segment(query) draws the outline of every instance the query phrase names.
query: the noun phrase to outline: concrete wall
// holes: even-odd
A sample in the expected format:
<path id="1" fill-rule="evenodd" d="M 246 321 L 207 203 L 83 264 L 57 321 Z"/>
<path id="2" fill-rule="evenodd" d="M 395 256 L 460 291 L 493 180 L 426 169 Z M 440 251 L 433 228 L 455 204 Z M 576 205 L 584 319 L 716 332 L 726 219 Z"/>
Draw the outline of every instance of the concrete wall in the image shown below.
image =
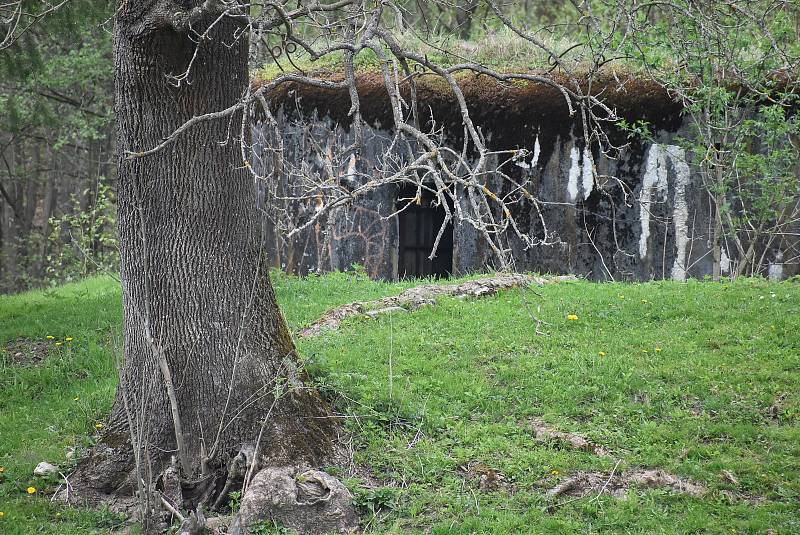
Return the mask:
<path id="1" fill-rule="evenodd" d="M 573 134 L 573 125 L 564 125 L 539 136 L 540 127 L 533 120 L 517 133 L 503 132 L 503 148 L 528 148 L 531 156 L 516 163 L 515 178 L 530 180 L 538 206 L 530 202 L 514 207 L 514 217 L 526 232 L 543 235 L 542 221 L 561 243 L 527 248 L 512 235 L 504 236 L 505 244 L 512 249 L 516 269 L 546 273 L 573 273 L 597 280 L 634 280 L 699 278 L 711 273 L 710 238 L 713 216 L 710 200 L 698 177 L 692 174 L 685 154 L 675 140 L 680 127 L 658 133 L 655 143 L 632 144 L 614 159 L 588 153 L 581 139 Z M 398 229 L 396 217 L 388 218 L 395 208 L 396 188 L 389 186 L 378 189 L 327 215 L 291 240 L 284 239 L 287 231 L 319 209 L 320 200 L 304 189 L 300 179 L 277 172 L 268 147 L 275 145 L 275 131 L 262 125 L 254 128 L 255 166 L 265 177 L 262 203 L 268 235 L 267 247 L 274 264 L 294 273 L 347 269 L 356 263 L 364 266 L 370 277 L 389 279 L 397 278 Z M 353 134 L 328 116 L 318 117 L 313 110 L 308 126 L 298 125 L 281 110 L 277 114 L 287 159 L 316 181 L 330 180 L 357 184 L 369 180 L 391 141 L 391 132 L 377 125 L 364 129 L 364 151 L 335 162 L 333 156 L 353 142 Z M 480 271 L 493 263 L 490 247 L 469 224 L 454 222 L 454 273 Z M 797 263 L 781 263 L 797 255 L 798 242 L 793 238 L 766 252 L 765 258 L 774 264 L 769 270 L 772 275 L 785 277 L 799 272 Z M 722 266 L 725 273 L 736 260 L 734 244 L 725 244 Z M 507 187 L 495 176 L 486 185 L 495 192 Z M 400 147 L 392 153 L 399 166 L 409 158 Z M 286 191 L 307 200 L 288 202 L 280 199 Z"/>

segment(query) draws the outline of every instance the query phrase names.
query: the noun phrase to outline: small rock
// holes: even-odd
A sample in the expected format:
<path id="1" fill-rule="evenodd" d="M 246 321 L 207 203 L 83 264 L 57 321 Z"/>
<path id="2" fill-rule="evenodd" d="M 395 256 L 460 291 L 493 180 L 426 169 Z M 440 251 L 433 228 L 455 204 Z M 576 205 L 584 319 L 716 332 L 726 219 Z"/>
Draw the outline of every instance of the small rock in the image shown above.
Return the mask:
<path id="1" fill-rule="evenodd" d="M 54 475 L 58 475 L 58 468 L 50 463 L 42 461 L 35 468 L 33 472 L 34 476 L 41 476 L 39 477 Z"/>
<path id="2" fill-rule="evenodd" d="M 265 468 L 254 477 L 242 500 L 240 510 L 229 530 L 229 535 L 244 535 L 251 524 L 261 520 L 272 520 L 287 528 L 295 530 L 300 534 L 337 533 L 354 533 L 358 527 L 358 518 L 353 503 L 353 496 L 345 486 L 336 478 L 324 472 L 313 470 L 299 471 L 294 466 Z"/>

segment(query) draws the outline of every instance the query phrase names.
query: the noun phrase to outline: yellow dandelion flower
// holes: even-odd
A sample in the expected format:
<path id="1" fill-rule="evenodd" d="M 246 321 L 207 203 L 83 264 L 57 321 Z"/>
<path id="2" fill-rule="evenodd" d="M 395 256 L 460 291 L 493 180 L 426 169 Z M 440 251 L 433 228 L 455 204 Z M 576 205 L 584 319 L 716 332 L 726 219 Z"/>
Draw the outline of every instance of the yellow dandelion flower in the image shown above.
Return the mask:
<path id="1" fill-rule="evenodd" d="M 578 316 L 574 314 L 571 314 L 567 315 L 567 320 L 572 321 L 576 321 L 578 320 Z"/>
<path id="2" fill-rule="evenodd" d="M 61 346 L 62 344 L 62 342 L 56 342 L 55 345 L 57 346 Z"/>
<path id="3" fill-rule="evenodd" d="M 97 429 L 102 429 L 104 427 L 102 423 L 98 423 L 93 426 Z"/>
<path id="4" fill-rule="evenodd" d="M 557 470 L 552 470 L 551 473 L 551 475 L 559 475 L 560 472 Z"/>
<path id="5" fill-rule="evenodd" d="M 0 511 L 0 518 L 3 518 L 5 514 L 3 511 Z"/>
<path id="6" fill-rule="evenodd" d="M 37 492 L 37 488 L 31 486 L 27 488 L 26 491 L 29 495 L 31 495 Z"/>
<path id="7" fill-rule="evenodd" d="M 601 357 L 607 356 L 606 355 L 606 353 L 602 351 L 601 351 L 597 354 Z"/>
<path id="8" fill-rule="evenodd" d="M 55 339 L 53 338 L 55 337 L 51 335 L 47 335 L 46 338 L 46 339 L 51 340 Z"/>
<path id="9" fill-rule="evenodd" d="M 648 301 L 649 300 L 643 299 L 640 301 L 644 304 L 648 303 Z"/>
<path id="10" fill-rule="evenodd" d="M 79 401 L 80 398 L 78 397 L 80 396 L 76 396 L 73 400 L 74 401 Z"/>
<path id="11" fill-rule="evenodd" d="M 67 337 L 64 339 L 68 342 L 73 340 L 73 337 Z"/>
<path id="12" fill-rule="evenodd" d="M 661 352 L 662 350 L 662 348 L 658 347 L 656 347 L 655 350 L 657 352 Z"/>
<path id="13" fill-rule="evenodd" d="M 0 473 L 3 473 L 5 471 L 5 467 L 1 466 L 0 467 Z"/>

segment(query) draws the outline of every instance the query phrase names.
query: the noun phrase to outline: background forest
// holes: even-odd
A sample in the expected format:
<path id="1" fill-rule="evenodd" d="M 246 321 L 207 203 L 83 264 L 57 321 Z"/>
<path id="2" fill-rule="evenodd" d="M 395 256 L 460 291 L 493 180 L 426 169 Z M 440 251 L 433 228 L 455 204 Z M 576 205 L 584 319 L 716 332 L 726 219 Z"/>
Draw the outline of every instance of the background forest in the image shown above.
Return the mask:
<path id="1" fill-rule="evenodd" d="M 116 256 L 114 214 L 114 144 L 112 42 L 108 18 L 111 12 L 109 2 L 75 2 L 71 9 L 60 10 L 38 25 L 33 26 L 13 45 L 0 53 L 0 261 L 0 291 L 11 292 L 42 285 L 50 281 L 69 280 L 91 273 L 102 267 L 114 267 Z"/>

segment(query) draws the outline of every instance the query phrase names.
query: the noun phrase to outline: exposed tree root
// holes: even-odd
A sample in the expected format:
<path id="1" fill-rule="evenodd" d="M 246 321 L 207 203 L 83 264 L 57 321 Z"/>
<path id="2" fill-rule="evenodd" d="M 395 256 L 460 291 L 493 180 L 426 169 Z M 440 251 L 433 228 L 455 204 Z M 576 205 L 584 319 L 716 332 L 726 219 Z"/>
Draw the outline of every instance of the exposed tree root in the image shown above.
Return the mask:
<path id="1" fill-rule="evenodd" d="M 482 297 L 493 295 L 502 290 L 533 285 L 541 286 L 557 282 L 577 280 L 575 276 L 562 276 L 546 277 L 523 274 L 498 274 L 498 275 L 464 282 L 459 284 L 443 285 L 427 284 L 408 289 L 398 295 L 367 302 L 352 302 L 329 310 L 313 323 L 299 332 L 298 336 L 302 338 L 318 335 L 324 330 L 336 330 L 345 319 L 364 314 L 372 316 L 404 310 L 405 311 L 416 310 L 422 306 L 434 304 L 436 299 L 443 296 L 462 297 Z"/>
<path id="2" fill-rule="evenodd" d="M 207 458 L 201 449 L 201 457 L 193 462 L 198 466 L 191 474 L 185 474 L 166 448 L 150 447 L 142 453 L 141 462 L 137 464 L 128 429 L 111 419 L 100 440 L 79 463 L 75 471 L 69 475 L 69 485 L 55 497 L 68 503 L 94 506 L 106 506 L 112 511 L 126 515 L 133 521 L 142 521 L 152 532 L 162 532 L 178 521 L 186 528 L 181 533 L 200 534 L 210 520 L 203 515 L 228 511 L 231 492 L 246 488 L 246 478 L 255 476 L 262 468 L 289 463 L 300 468 L 330 465 L 346 465 L 350 458 L 336 439 L 339 429 L 337 418 L 314 390 L 300 388 L 285 392 L 261 418 L 242 420 L 250 429 L 225 436 L 216 458 Z"/>
<path id="3" fill-rule="evenodd" d="M 277 522 L 281 525 L 300 534 L 325 533 L 351 533 L 357 531 L 359 523 L 353 496 L 344 484 L 336 478 L 324 472 L 316 470 L 303 470 L 293 466 L 265 468 L 257 474 L 242 497 L 241 506 L 228 531 L 229 535 L 245 535 L 253 532 L 248 529 L 253 523 L 264 520 Z"/>

